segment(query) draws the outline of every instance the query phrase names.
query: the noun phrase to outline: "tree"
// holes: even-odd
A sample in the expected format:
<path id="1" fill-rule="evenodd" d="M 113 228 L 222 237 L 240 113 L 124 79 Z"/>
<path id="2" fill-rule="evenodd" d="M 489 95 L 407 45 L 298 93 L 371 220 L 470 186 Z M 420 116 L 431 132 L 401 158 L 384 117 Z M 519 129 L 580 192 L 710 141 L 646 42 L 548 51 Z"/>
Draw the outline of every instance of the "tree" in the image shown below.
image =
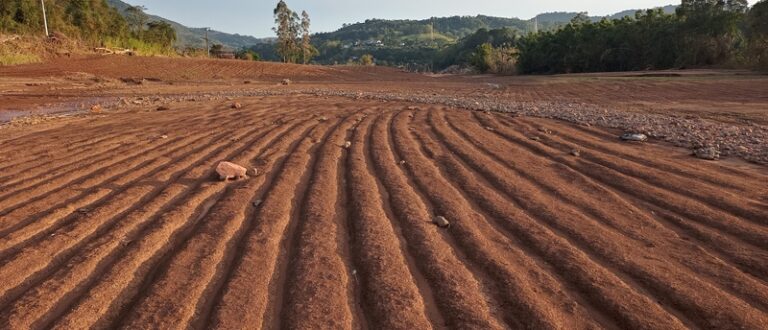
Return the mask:
<path id="1" fill-rule="evenodd" d="M 147 9 L 145 6 L 131 6 L 127 7 L 124 11 L 126 15 L 126 20 L 128 24 L 129 28 L 136 38 L 140 38 L 143 31 L 148 20 L 148 17 L 145 12 Z"/>
<path id="2" fill-rule="evenodd" d="M 372 54 L 365 54 L 360 57 L 360 64 L 366 66 L 372 66 L 375 64 L 375 60 Z"/>
<path id="3" fill-rule="evenodd" d="M 277 5 L 274 11 L 275 22 L 277 26 L 273 29 L 276 33 L 278 38 L 277 45 L 277 51 L 280 55 L 283 62 L 290 63 L 295 63 L 299 56 L 300 50 L 297 43 L 299 28 L 299 19 L 297 14 L 288 8 L 287 4 L 282 0 L 280 0 Z"/>
<path id="4" fill-rule="evenodd" d="M 308 14 L 306 11 L 302 11 L 301 18 L 301 26 L 300 24 L 301 32 L 301 46 L 302 60 L 303 64 L 307 64 L 313 57 L 319 54 L 318 50 L 311 44 L 310 27 L 310 19 Z"/>
<path id="5" fill-rule="evenodd" d="M 161 21 L 154 21 L 147 24 L 148 28 L 144 33 L 144 40 L 148 42 L 161 45 L 167 48 L 171 48 L 175 42 L 177 38 L 176 32 L 172 26 L 169 23 Z"/>
<path id="6" fill-rule="evenodd" d="M 749 12 L 747 19 L 749 46 L 749 56 L 754 64 L 763 69 L 768 70 L 768 0 L 762 0 L 754 5 Z"/>

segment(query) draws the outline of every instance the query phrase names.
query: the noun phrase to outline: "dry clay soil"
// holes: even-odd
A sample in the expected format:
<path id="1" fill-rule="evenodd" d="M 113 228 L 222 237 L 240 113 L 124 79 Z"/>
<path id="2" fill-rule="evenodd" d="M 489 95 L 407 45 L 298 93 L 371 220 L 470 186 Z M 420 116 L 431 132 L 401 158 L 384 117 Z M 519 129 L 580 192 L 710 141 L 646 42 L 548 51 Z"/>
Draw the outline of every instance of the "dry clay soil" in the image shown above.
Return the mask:
<path id="1" fill-rule="evenodd" d="M 404 329 L 448 328 L 619 329 L 765 329 L 768 325 L 768 172 L 765 166 L 734 160 L 711 162 L 690 157 L 689 151 L 655 142 L 642 144 L 617 141 L 615 131 L 546 119 L 471 111 L 441 105 L 299 94 L 288 96 L 256 96 L 176 102 L 162 112 L 147 104 L 0 130 L 0 328 L 21 329 L 193 328 Z M 259 88 L 270 88 L 285 75 L 302 85 L 400 92 L 421 88 L 451 94 L 472 93 L 480 78 L 495 83 L 503 78 L 454 77 L 431 84 L 431 78 L 385 70 L 286 66 L 183 60 L 119 59 L 113 67 L 102 58 L 65 62 L 71 66 L 57 72 L 56 63 L 0 69 L 6 107 L 31 106 L 103 96 L 195 94 L 230 89 L 248 79 Z M 632 83 L 663 93 L 665 84 L 627 79 L 587 83 L 580 78 L 554 86 L 592 89 L 587 101 L 610 103 L 632 98 Z M 116 82 L 97 86 L 71 82 L 69 69 L 88 73 L 108 82 L 123 76 L 155 76 L 175 82 L 133 87 Z M 223 159 L 258 169 L 258 174 L 239 181 L 220 182 L 212 171 Z M 511 99 L 561 78 L 514 79 Z M 724 117 L 745 120 L 762 116 L 745 102 L 707 95 L 710 106 L 739 102 L 749 109 Z M 687 81 L 667 90 L 680 98 L 710 87 L 711 81 Z M 202 75 L 201 71 L 226 73 L 195 81 L 183 75 Z M 681 111 L 715 113 L 690 102 Z M 550 91 L 537 97 L 567 98 L 569 92 Z M 439 214 L 451 223 L 442 229 L 431 222 Z M 753 86 L 739 81 L 720 84 L 723 89 Z M 675 106 L 662 97 L 660 102 L 673 112 Z M 152 64 L 169 71 L 152 71 Z"/>

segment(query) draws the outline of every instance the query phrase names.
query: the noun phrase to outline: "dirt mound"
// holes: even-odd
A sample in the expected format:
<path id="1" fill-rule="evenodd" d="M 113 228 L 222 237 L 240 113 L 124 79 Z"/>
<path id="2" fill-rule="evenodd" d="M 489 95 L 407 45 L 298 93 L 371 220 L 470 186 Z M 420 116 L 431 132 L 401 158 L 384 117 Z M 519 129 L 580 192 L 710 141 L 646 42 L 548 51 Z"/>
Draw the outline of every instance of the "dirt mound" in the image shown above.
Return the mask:
<path id="1" fill-rule="evenodd" d="M 300 96 L 239 98 L 244 108 L 231 110 L 229 100 L 198 102 L 162 112 L 119 113 L 64 120 L 23 129 L 10 128 L 0 131 L 0 292 L 0 323 L 5 328 L 213 328 L 359 328 L 374 325 L 385 328 L 690 328 L 763 328 L 768 322 L 768 174 L 765 168 L 738 163 L 702 161 L 677 148 L 621 142 L 613 132 L 544 119 L 530 119 L 409 103 Z M 260 171 L 248 180 L 220 182 L 213 171 L 222 158 Z M 450 222 L 442 228 L 432 222 L 438 216 Z"/>
<path id="2" fill-rule="evenodd" d="M 285 78 L 308 80 L 327 78 L 337 75 L 344 76 L 349 71 L 341 68 L 334 68 L 265 62 L 184 58 L 143 57 L 135 56 L 80 56 L 71 58 L 56 58 L 45 63 L 28 66 L 0 67 L 0 75 L 35 77 L 58 76 L 64 75 L 68 72 L 85 72 L 95 75 L 119 79 L 125 77 L 139 77 L 160 79 L 166 81 L 179 81 L 192 80 L 196 81 L 240 79 L 274 79 L 278 82 Z"/>

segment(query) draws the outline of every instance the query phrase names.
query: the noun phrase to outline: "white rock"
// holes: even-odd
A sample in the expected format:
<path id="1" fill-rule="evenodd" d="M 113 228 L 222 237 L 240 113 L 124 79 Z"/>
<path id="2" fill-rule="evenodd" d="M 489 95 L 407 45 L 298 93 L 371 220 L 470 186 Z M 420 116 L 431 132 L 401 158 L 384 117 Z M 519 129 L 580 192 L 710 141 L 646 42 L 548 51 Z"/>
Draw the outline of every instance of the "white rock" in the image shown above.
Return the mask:
<path id="1" fill-rule="evenodd" d="M 223 161 L 218 164 L 216 171 L 219 176 L 220 180 L 238 179 L 243 178 L 247 178 L 247 169 L 239 165 L 227 161 Z"/>

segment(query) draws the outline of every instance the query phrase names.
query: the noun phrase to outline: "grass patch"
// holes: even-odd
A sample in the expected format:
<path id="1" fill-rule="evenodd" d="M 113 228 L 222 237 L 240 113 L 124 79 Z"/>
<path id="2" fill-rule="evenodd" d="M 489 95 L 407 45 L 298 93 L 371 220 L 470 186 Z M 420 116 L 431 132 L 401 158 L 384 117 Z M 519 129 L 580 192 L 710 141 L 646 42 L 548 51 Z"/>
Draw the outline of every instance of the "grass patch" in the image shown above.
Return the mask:
<path id="1" fill-rule="evenodd" d="M 39 56 L 32 54 L 7 53 L 0 52 L 0 66 L 7 66 L 24 64 L 37 63 L 42 62 L 42 60 Z"/>

